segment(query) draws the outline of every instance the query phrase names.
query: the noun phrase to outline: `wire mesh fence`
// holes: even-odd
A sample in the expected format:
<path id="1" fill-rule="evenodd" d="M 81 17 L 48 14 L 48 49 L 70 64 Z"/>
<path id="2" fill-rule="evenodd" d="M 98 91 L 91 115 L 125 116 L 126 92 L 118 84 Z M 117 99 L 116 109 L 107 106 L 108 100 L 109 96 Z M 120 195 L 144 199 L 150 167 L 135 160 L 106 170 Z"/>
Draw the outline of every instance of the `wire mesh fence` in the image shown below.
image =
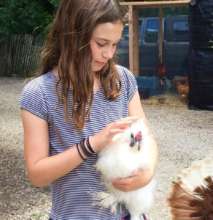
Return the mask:
<path id="1" fill-rule="evenodd" d="M 1 39 L 0 44 L 0 76 L 7 76 L 26 77 L 32 75 L 32 74 L 36 69 L 38 65 L 40 59 L 40 55 L 41 43 L 36 42 L 34 36 L 27 34 L 23 35 L 13 35 L 6 38 Z"/>

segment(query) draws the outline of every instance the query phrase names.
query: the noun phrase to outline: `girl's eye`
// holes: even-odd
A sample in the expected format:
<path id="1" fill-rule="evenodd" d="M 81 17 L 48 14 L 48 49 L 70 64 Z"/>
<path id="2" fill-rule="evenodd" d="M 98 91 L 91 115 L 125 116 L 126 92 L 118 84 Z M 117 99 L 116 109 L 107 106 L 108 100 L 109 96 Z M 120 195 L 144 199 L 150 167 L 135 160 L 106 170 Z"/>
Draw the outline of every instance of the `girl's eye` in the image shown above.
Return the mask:
<path id="1" fill-rule="evenodd" d="M 104 47 L 105 45 L 105 43 L 102 43 L 96 42 L 99 47 Z"/>

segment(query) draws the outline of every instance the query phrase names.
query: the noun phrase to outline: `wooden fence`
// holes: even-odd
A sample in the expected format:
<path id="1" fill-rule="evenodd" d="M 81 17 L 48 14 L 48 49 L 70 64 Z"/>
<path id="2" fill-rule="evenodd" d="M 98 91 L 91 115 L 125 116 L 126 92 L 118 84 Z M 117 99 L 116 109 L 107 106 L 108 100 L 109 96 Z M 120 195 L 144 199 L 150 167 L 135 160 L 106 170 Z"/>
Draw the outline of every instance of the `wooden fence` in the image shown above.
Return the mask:
<path id="1" fill-rule="evenodd" d="M 32 74 L 35 70 L 37 66 L 39 61 L 40 55 L 41 44 L 37 44 L 37 46 L 34 42 L 34 37 L 31 35 L 14 35 L 0 41 L 0 76 L 9 76 L 26 77 L 32 75 Z"/>

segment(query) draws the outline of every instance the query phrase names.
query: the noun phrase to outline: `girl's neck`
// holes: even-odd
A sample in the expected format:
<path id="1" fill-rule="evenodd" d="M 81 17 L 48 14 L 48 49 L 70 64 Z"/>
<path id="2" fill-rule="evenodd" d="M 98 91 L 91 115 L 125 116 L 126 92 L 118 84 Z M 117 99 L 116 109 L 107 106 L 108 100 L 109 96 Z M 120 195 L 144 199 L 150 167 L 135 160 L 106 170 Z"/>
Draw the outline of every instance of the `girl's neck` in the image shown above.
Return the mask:
<path id="1" fill-rule="evenodd" d="M 94 74 L 94 80 L 93 91 L 94 93 L 100 89 L 101 85 L 100 81 L 100 77 L 96 74 Z"/>

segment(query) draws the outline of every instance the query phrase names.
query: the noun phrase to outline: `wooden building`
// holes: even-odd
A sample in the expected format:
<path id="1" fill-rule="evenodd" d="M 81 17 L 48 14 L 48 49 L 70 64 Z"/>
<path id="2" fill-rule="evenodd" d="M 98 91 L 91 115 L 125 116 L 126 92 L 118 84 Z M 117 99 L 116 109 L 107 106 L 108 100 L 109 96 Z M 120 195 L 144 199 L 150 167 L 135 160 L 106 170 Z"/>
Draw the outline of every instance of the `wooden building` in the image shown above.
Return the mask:
<path id="1" fill-rule="evenodd" d="M 139 73 L 139 49 L 138 28 L 138 9 L 147 8 L 159 8 L 160 23 L 159 42 L 159 60 L 161 64 L 163 61 L 162 50 L 163 52 L 163 10 L 161 10 L 165 7 L 176 7 L 183 6 L 188 4 L 192 1 L 190 0 L 158 0 L 154 1 L 150 0 L 138 1 L 128 0 L 130 1 L 120 1 L 120 5 L 129 7 L 128 8 L 129 20 L 129 64 L 130 70 L 136 75 L 140 74 Z"/>

